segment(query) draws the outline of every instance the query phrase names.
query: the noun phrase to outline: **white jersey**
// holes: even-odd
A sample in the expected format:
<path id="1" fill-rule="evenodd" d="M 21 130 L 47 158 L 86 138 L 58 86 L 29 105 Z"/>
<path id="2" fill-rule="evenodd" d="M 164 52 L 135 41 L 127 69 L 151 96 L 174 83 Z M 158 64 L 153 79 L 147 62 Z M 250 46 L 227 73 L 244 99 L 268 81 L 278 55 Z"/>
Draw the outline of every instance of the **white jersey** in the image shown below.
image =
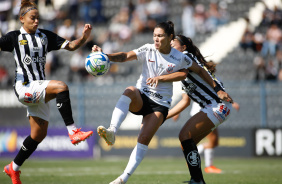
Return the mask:
<path id="1" fill-rule="evenodd" d="M 187 94 L 194 102 L 198 103 L 201 107 L 205 107 L 206 105 L 211 104 L 215 101 L 216 103 L 220 103 L 222 102 L 215 91 L 214 90 L 210 85 L 197 74 L 191 71 L 187 76 L 186 79 L 181 81 L 182 85 L 183 92 Z M 187 52 L 187 56 L 194 59 L 197 63 L 200 66 L 207 70 L 207 71 L 211 76 L 216 83 L 224 90 L 223 84 L 214 76 L 216 75 L 211 75 L 209 71 L 204 67 L 202 65 L 192 54 L 188 53 Z"/>
<path id="2" fill-rule="evenodd" d="M 172 86 L 173 88 L 172 82 L 159 82 L 157 87 L 147 85 L 146 82 L 147 79 L 176 72 L 182 69 L 186 69 L 191 66 L 193 61 L 183 53 L 173 48 L 171 48 L 170 54 L 163 54 L 158 51 L 153 44 L 146 44 L 138 49 L 132 50 L 136 53 L 138 61 L 142 61 L 142 72 L 137 82 L 136 87 L 149 98 L 155 102 L 163 106 L 170 108 L 171 103 L 172 91 Z"/>

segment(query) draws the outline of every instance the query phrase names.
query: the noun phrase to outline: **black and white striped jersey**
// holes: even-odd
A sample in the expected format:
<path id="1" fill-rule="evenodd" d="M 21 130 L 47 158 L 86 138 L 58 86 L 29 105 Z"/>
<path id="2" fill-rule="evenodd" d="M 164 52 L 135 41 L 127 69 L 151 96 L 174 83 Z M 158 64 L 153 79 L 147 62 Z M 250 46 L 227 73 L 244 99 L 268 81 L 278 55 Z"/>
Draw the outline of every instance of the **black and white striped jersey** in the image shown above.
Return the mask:
<path id="1" fill-rule="evenodd" d="M 29 34 L 25 31 L 23 27 L 20 30 L 12 31 L 0 38 L 0 51 L 8 51 L 13 53 L 16 67 L 15 74 L 15 82 L 20 81 L 24 84 L 27 84 L 32 81 L 37 80 L 45 80 L 45 72 L 46 54 L 53 50 L 58 50 L 65 47 L 68 43 L 68 41 L 54 33 L 50 31 L 42 29 L 37 29 L 34 34 Z"/>
<path id="2" fill-rule="evenodd" d="M 207 104 L 211 104 L 214 99 L 217 103 L 220 103 L 221 101 L 217 94 L 212 87 L 197 74 L 191 71 L 190 70 L 186 78 L 186 79 L 181 81 L 182 85 L 182 88 L 184 91 L 194 102 L 198 103 L 201 107 L 205 107 Z M 197 58 L 190 53 L 185 53 L 188 57 L 206 70 L 217 84 L 224 90 L 223 84 L 216 78 L 214 74 L 212 75 L 197 59 Z"/>

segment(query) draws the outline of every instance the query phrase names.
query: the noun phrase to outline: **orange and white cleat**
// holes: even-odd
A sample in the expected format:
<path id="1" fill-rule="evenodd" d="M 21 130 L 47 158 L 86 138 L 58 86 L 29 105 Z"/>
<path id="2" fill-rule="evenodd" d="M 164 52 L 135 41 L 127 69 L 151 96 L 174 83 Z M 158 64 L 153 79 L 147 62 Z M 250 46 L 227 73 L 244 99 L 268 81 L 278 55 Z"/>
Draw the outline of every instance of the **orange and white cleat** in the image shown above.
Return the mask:
<path id="1" fill-rule="evenodd" d="M 205 167 L 205 169 L 204 169 L 206 173 L 208 173 L 221 174 L 222 172 L 222 170 L 218 168 L 217 168 L 214 166 L 208 166 L 210 167 Z"/>
<path id="2" fill-rule="evenodd" d="M 115 136 L 114 132 L 110 129 L 106 129 L 104 126 L 100 126 L 97 128 L 97 132 L 99 136 L 105 140 L 108 145 L 113 145 L 115 142 Z"/>
<path id="3" fill-rule="evenodd" d="M 89 131 L 87 132 L 79 131 L 82 129 L 80 128 L 72 131 L 75 133 L 71 135 L 69 133 L 70 140 L 71 138 L 71 143 L 75 145 L 76 145 L 82 141 L 84 141 L 88 138 L 93 135 L 93 131 Z"/>
<path id="4" fill-rule="evenodd" d="M 4 167 L 4 171 L 2 172 L 5 172 L 11 179 L 13 184 L 22 184 L 21 179 L 20 181 L 20 177 L 21 171 L 14 171 L 12 166 L 13 162 L 11 162 L 11 163 L 7 165 Z"/>

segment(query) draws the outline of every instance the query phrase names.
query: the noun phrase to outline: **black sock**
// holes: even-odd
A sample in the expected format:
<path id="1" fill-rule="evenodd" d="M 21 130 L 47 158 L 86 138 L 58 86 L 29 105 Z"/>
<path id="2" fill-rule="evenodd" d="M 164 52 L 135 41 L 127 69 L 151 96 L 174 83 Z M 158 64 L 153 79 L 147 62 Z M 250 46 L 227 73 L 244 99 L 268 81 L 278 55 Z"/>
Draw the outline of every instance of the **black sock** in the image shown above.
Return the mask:
<path id="1" fill-rule="evenodd" d="M 35 151 L 39 143 L 40 142 L 38 142 L 34 140 L 29 136 L 24 140 L 23 145 L 15 158 L 14 161 L 17 165 L 21 166 L 23 164 L 25 160 L 29 158 L 31 154 Z"/>
<path id="2" fill-rule="evenodd" d="M 66 126 L 73 124 L 74 122 L 72 115 L 71 102 L 70 103 L 69 91 L 64 91 L 57 94 L 56 99 L 57 107 L 64 121 Z"/>
<path id="3" fill-rule="evenodd" d="M 198 152 L 197 147 L 193 139 L 188 139 L 181 142 L 183 152 L 190 172 L 191 178 L 195 180 L 197 182 L 203 181 L 205 183 L 204 181 L 202 172 L 201 167 L 201 161 L 200 156 Z"/>

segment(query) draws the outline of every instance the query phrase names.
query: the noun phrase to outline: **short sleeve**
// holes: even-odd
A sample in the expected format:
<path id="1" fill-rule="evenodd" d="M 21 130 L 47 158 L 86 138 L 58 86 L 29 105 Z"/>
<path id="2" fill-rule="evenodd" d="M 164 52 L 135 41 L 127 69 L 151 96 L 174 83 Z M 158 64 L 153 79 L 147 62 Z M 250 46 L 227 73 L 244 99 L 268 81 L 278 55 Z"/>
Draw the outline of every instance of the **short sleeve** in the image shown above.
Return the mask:
<path id="1" fill-rule="evenodd" d="M 58 50 L 65 47 L 69 42 L 69 41 L 50 31 L 46 30 L 39 30 L 42 32 L 45 34 L 46 34 L 48 41 L 48 52 L 52 51 L 53 50 Z"/>
<path id="2" fill-rule="evenodd" d="M 146 56 L 146 52 L 150 50 L 150 44 L 146 44 L 137 49 L 134 49 L 133 52 L 135 52 L 137 56 L 137 60 L 144 60 Z"/>
<path id="3" fill-rule="evenodd" d="M 12 52 L 14 48 L 13 40 L 12 37 L 11 33 L 9 33 L 0 38 L 0 51 L 7 51 Z"/>
<path id="4" fill-rule="evenodd" d="M 182 67 L 186 69 L 192 66 L 193 60 L 189 57 L 187 55 L 183 54 L 183 58 Z"/>

